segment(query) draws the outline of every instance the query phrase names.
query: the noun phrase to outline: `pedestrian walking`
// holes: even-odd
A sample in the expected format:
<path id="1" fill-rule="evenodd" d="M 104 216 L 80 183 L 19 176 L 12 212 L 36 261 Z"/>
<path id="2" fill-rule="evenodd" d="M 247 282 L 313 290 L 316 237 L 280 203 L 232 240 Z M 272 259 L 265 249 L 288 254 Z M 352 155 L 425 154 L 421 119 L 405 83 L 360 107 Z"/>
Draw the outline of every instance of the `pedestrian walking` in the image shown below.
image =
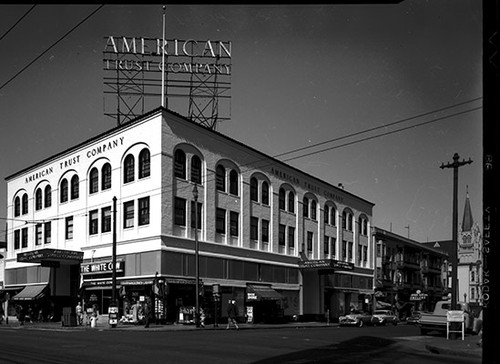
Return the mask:
<path id="1" fill-rule="evenodd" d="M 78 302 L 75 308 L 76 316 L 77 320 L 77 324 L 78 326 L 82 326 L 83 324 L 83 309 L 80 302 Z"/>
<path id="2" fill-rule="evenodd" d="M 145 326 L 143 327 L 147 328 L 149 327 L 151 319 L 152 319 L 152 305 L 151 300 L 148 296 L 144 309 L 144 312 Z"/>
<path id="3" fill-rule="evenodd" d="M 232 323 L 235 327 L 238 331 L 239 330 L 239 326 L 237 324 L 236 319 L 238 315 L 238 313 L 235 300 L 229 300 L 228 308 L 227 309 L 228 317 L 228 321 L 227 325 L 226 330 L 230 328 L 230 324 Z"/>

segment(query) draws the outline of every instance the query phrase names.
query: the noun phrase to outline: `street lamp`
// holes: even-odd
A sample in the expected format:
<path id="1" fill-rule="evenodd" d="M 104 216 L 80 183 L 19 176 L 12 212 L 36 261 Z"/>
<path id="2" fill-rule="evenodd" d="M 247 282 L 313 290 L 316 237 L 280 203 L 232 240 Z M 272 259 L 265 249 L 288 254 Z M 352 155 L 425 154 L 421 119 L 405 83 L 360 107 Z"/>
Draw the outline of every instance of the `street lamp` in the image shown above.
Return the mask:
<path id="1" fill-rule="evenodd" d="M 195 321 L 196 327 L 200 328 L 199 315 L 199 255 L 198 232 L 198 191 L 196 183 L 193 188 L 194 205 L 195 213 L 195 225 L 194 229 L 195 245 L 195 292 L 196 296 L 195 300 L 196 304 L 195 311 Z"/>

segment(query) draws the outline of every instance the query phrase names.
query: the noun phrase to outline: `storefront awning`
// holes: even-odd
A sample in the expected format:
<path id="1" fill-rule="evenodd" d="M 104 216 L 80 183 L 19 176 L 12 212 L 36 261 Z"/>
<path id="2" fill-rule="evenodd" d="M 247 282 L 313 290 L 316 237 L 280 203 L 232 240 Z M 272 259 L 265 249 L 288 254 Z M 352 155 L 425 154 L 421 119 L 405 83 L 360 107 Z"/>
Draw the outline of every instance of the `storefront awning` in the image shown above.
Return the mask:
<path id="1" fill-rule="evenodd" d="M 259 285 L 247 285 L 247 301 L 272 300 L 282 300 L 284 297 L 278 292 L 269 286 Z"/>
<path id="2" fill-rule="evenodd" d="M 23 290 L 13 297 L 12 296 L 12 300 L 37 300 L 45 296 L 46 290 L 48 286 L 47 284 L 39 284 L 41 285 L 36 285 L 26 286 Z"/>

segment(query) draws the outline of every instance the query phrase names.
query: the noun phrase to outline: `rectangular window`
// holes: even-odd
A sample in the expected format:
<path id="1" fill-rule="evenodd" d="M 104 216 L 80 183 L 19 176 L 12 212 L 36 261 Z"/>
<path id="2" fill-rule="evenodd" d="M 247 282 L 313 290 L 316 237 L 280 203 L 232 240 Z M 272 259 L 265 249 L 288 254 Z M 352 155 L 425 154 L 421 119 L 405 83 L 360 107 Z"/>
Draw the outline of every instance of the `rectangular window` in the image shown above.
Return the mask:
<path id="1" fill-rule="evenodd" d="M 123 204 L 123 227 L 126 228 L 130 228 L 134 226 L 134 201 L 128 201 Z"/>
<path id="2" fill-rule="evenodd" d="M 295 228 L 289 226 L 288 229 L 288 244 L 289 248 L 294 248 L 295 246 Z"/>
<path id="3" fill-rule="evenodd" d="M 362 259 L 362 245 L 360 244 L 358 244 L 358 259 L 359 265 L 361 265 Z"/>
<path id="4" fill-rule="evenodd" d="M 14 233 L 14 249 L 19 249 L 20 247 L 20 230 L 15 230 Z"/>
<path id="5" fill-rule="evenodd" d="M 150 223 L 150 199 L 149 197 L 150 196 L 138 199 L 138 214 L 139 212 L 138 220 L 139 218 L 138 225 L 141 226 L 146 225 Z"/>
<path id="6" fill-rule="evenodd" d="M 42 243 L 42 225 L 43 224 L 40 223 L 36 224 L 35 229 L 36 240 L 35 243 L 37 245 L 41 245 Z"/>
<path id="7" fill-rule="evenodd" d="M 197 228 L 200 229 L 202 228 L 202 203 L 198 202 L 197 203 L 197 209 L 195 209 L 195 202 L 191 200 L 191 228 L 194 228 L 196 223 L 197 223 Z M 197 222 L 196 220 L 195 211 L 197 215 Z"/>
<path id="8" fill-rule="evenodd" d="M 66 217 L 65 238 L 68 239 L 73 239 L 73 216 Z"/>
<path id="9" fill-rule="evenodd" d="M 269 242 L 269 221 L 263 219 L 261 229 L 262 229 L 261 234 L 262 232 L 262 242 Z"/>
<path id="10" fill-rule="evenodd" d="M 44 225 L 44 244 L 50 244 L 51 242 L 51 222 L 46 222 Z"/>
<path id="11" fill-rule="evenodd" d="M 232 211 L 230 211 L 230 235 L 233 236 L 239 236 L 239 213 Z"/>
<path id="12" fill-rule="evenodd" d="M 111 222 L 112 216 L 111 217 L 112 210 L 111 212 L 111 207 L 106 207 L 101 209 L 101 232 L 103 233 L 112 231 L 111 230 Z"/>
<path id="13" fill-rule="evenodd" d="M 89 235 L 94 235 L 98 233 L 98 210 L 93 210 L 89 212 Z"/>
<path id="14" fill-rule="evenodd" d="M 324 254 L 326 258 L 329 254 L 330 248 L 330 240 L 329 236 L 325 235 L 324 238 Z"/>
<path id="15" fill-rule="evenodd" d="M 216 232 L 221 234 L 225 234 L 226 230 L 226 211 L 225 209 L 217 208 L 216 211 Z"/>
<path id="16" fill-rule="evenodd" d="M 307 232 L 307 253 L 312 255 L 313 249 L 313 236 L 314 238 L 313 232 Z"/>
<path id="17" fill-rule="evenodd" d="M 176 197 L 175 196 L 174 205 L 174 224 L 181 226 L 186 226 L 186 200 L 182 198 Z"/>
<path id="18" fill-rule="evenodd" d="M 278 240 L 279 246 L 285 246 L 286 226 L 282 224 L 279 224 L 279 235 Z"/>
<path id="19" fill-rule="evenodd" d="M 365 246 L 363 248 L 363 260 L 366 264 L 368 257 L 368 248 L 369 247 Z"/>
<path id="20" fill-rule="evenodd" d="M 331 236 L 330 241 L 331 256 L 333 259 L 336 255 L 336 238 L 332 237 Z"/>
<path id="21" fill-rule="evenodd" d="M 258 218 L 254 217 L 251 217 L 250 222 L 250 239 L 253 240 L 258 240 Z"/>
<path id="22" fill-rule="evenodd" d="M 342 260 L 345 261 L 347 260 L 347 241 L 342 241 Z"/>
<path id="23" fill-rule="evenodd" d="M 28 244 L 28 228 L 24 228 L 22 229 L 21 238 L 21 247 L 23 248 L 27 248 Z"/>
<path id="24" fill-rule="evenodd" d="M 348 245 L 348 261 L 352 261 L 353 259 L 353 242 L 349 242 Z"/>

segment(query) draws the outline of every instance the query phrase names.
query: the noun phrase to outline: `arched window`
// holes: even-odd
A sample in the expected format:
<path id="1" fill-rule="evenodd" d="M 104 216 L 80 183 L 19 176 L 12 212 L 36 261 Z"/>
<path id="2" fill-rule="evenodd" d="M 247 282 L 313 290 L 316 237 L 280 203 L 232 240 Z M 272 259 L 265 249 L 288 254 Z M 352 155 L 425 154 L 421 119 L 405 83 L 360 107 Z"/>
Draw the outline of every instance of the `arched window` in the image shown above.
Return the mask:
<path id="1" fill-rule="evenodd" d="M 304 217 L 309 217 L 309 199 L 306 197 L 304 197 L 303 200 L 303 213 Z"/>
<path id="2" fill-rule="evenodd" d="M 128 154 L 125 158 L 124 163 L 124 174 L 123 179 L 124 177 L 124 183 L 126 183 L 134 181 L 135 177 L 134 171 L 135 167 L 135 159 L 133 155 L 132 154 Z"/>
<path id="3" fill-rule="evenodd" d="M 60 202 L 63 203 L 68 201 L 68 183 L 67 179 L 64 178 L 61 182 L 60 187 Z"/>
<path id="4" fill-rule="evenodd" d="M 258 201 L 258 182 L 256 178 L 252 177 L 250 181 L 250 197 L 251 201 Z"/>
<path id="5" fill-rule="evenodd" d="M 144 178 L 150 176 L 150 154 L 149 149 L 145 148 L 140 152 L 139 157 L 139 179 Z"/>
<path id="6" fill-rule="evenodd" d="M 71 199 L 75 199 L 79 197 L 79 179 L 78 175 L 75 174 L 71 179 Z"/>
<path id="7" fill-rule="evenodd" d="M 342 213 L 342 229 L 346 230 L 347 228 L 347 214 L 344 210 Z"/>
<path id="8" fill-rule="evenodd" d="M 174 159 L 174 172 L 175 176 L 184 179 L 186 179 L 186 156 L 183 150 L 179 149 L 178 148 L 175 152 Z"/>
<path id="9" fill-rule="evenodd" d="M 330 212 L 330 224 L 335 226 L 336 224 L 336 211 L 334 207 L 331 207 Z"/>
<path id="10" fill-rule="evenodd" d="M 50 184 L 45 187 L 44 194 L 45 204 L 45 208 L 49 207 L 51 206 L 52 196 L 52 192 Z"/>
<path id="11" fill-rule="evenodd" d="M 98 182 L 98 171 L 96 167 L 95 167 L 91 169 L 89 177 L 89 192 L 90 194 L 98 192 L 99 183 Z"/>
<path id="12" fill-rule="evenodd" d="M 222 165 L 218 165 L 216 169 L 216 189 L 220 191 L 225 191 L 225 169 Z"/>
<path id="13" fill-rule="evenodd" d="M 311 200 L 311 211 L 310 215 L 311 219 L 316 220 L 316 214 L 317 208 L 317 204 L 315 200 Z"/>
<path id="14" fill-rule="evenodd" d="M 285 210 L 285 196 L 286 194 L 284 189 L 282 188 L 280 188 L 279 191 L 279 209 L 281 210 Z"/>
<path id="15" fill-rule="evenodd" d="M 268 205 L 269 205 L 269 186 L 267 182 L 263 180 L 262 185 L 262 190 L 261 195 L 262 193 L 261 201 L 263 204 Z"/>
<path id="16" fill-rule="evenodd" d="M 26 194 L 24 194 L 22 198 L 22 214 L 27 214 L 28 212 L 28 195 Z"/>
<path id="17" fill-rule="evenodd" d="M 237 195 L 238 195 L 238 175 L 236 171 L 235 170 L 231 170 L 229 176 L 229 190 L 230 194 Z"/>
<path id="18" fill-rule="evenodd" d="M 42 190 L 39 188 L 38 188 L 35 193 L 35 210 L 39 210 L 42 209 Z"/>
<path id="19" fill-rule="evenodd" d="M 202 177 L 201 179 L 202 172 L 201 171 L 202 167 L 201 160 L 198 156 L 194 155 L 191 159 L 191 181 L 195 183 L 200 184 L 201 184 Z"/>
<path id="20" fill-rule="evenodd" d="M 109 163 L 105 163 L 107 164 L 104 164 L 101 170 L 101 188 L 102 190 L 106 190 L 111 188 L 112 174 L 111 166 Z"/>
<path id="21" fill-rule="evenodd" d="M 14 216 L 16 216 L 16 217 L 20 215 L 21 206 L 21 202 L 19 197 L 18 195 L 15 199 L 14 206 Z"/>
<path id="22" fill-rule="evenodd" d="M 350 213 L 348 213 L 347 216 L 347 230 L 349 231 L 353 231 L 353 215 Z"/>
<path id="23" fill-rule="evenodd" d="M 329 206 L 327 205 L 325 205 L 324 210 L 324 222 L 325 224 L 329 224 L 330 223 L 329 218 L 330 217 L 329 212 Z"/>
<path id="24" fill-rule="evenodd" d="M 295 202 L 295 196 L 293 192 L 291 191 L 289 191 L 288 196 L 288 210 L 290 213 L 294 213 L 295 209 L 294 210 Z"/>

